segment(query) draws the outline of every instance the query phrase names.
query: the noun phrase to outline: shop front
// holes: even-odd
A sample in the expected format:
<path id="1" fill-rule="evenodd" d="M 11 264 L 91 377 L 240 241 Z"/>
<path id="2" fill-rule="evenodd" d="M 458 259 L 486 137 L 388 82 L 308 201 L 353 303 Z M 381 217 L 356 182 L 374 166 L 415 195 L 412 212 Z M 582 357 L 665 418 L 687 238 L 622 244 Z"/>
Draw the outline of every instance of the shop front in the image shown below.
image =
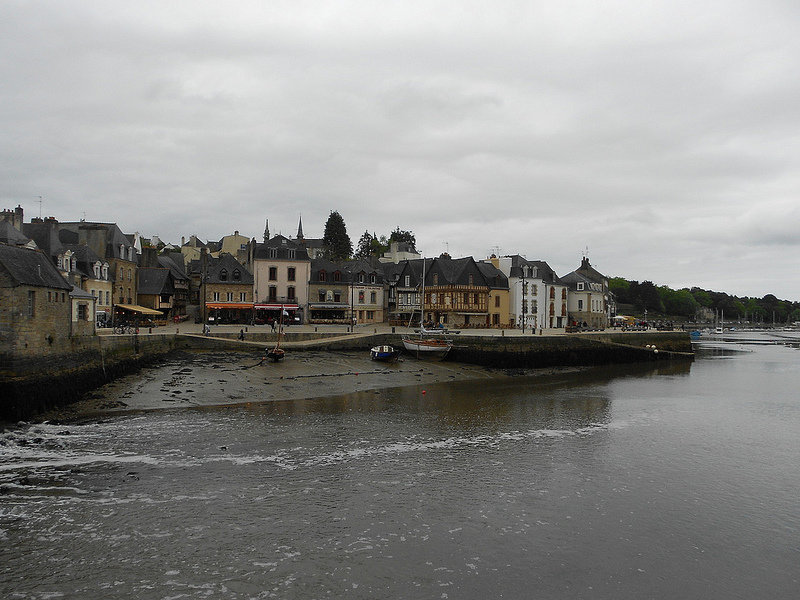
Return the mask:
<path id="1" fill-rule="evenodd" d="M 254 305 L 254 324 L 265 324 L 278 323 L 282 321 L 284 325 L 293 324 L 298 324 L 303 322 L 302 310 L 297 303 L 263 303 Z"/>
<path id="2" fill-rule="evenodd" d="M 209 324 L 249 324 L 253 323 L 254 307 L 253 303 L 211 302 L 207 302 L 206 306 Z"/>

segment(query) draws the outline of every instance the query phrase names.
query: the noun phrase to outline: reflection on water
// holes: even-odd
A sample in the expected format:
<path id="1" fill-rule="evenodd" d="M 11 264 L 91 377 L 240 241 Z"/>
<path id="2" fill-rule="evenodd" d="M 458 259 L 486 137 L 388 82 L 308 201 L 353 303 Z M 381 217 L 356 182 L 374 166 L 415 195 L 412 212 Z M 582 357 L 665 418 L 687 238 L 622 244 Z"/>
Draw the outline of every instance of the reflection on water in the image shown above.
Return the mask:
<path id="1" fill-rule="evenodd" d="M 697 361 L 612 367 L 533 378 L 491 379 L 362 391 L 340 396 L 117 415 L 82 424 L 29 426 L 0 434 L 0 596 L 21 598 L 304 598 L 329 597 L 374 598 L 733 598 L 794 598 L 797 588 L 800 403 L 795 392 L 800 382 L 797 351 L 777 339 L 700 341 Z"/>

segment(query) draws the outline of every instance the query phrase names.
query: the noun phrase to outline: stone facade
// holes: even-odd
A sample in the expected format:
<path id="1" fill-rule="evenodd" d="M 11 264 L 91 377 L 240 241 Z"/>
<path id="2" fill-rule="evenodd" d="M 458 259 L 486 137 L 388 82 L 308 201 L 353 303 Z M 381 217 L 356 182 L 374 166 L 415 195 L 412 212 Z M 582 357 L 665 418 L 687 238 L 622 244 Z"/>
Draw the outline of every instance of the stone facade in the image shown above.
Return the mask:
<path id="1" fill-rule="evenodd" d="M 0 363 L 6 363 L 17 356 L 47 356 L 62 352 L 64 347 L 68 347 L 71 333 L 71 313 L 70 286 L 58 273 L 45 254 L 33 250 L 0 246 Z M 40 280 L 44 285 L 35 283 Z"/>

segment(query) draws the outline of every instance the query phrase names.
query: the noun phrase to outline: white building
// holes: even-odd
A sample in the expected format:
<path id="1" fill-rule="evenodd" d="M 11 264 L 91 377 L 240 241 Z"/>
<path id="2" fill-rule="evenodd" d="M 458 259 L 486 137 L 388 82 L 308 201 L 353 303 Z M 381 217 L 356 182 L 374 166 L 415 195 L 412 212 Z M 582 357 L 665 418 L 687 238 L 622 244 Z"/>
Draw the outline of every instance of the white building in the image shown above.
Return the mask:
<path id="1" fill-rule="evenodd" d="M 562 328 L 567 325 L 568 311 L 568 298 L 567 287 L 561 281 L 553 269 L 544 261 L 530 261 L 519 255 L 511 255 L 502 257 L 492 257 L 484 262 L 490 262 L 508 277 L 509 284 L 510 318 L 519 328 L 544 330 Z"/>

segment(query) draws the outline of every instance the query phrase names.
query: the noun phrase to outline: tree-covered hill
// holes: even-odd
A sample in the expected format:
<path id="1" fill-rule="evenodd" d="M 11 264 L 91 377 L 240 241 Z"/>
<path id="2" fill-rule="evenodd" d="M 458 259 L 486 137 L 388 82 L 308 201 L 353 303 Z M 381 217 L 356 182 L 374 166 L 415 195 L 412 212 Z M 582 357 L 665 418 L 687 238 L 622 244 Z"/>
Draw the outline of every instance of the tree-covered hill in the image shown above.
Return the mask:
<path id="1" fill-rule="evenodd" d="M 622 276 L 609 279 L 609 284 L 618 304 L 629 304 L 642 314 L 646 308 L 649 315 L 660 315 L 704 320 L 716 314 L 724 313 L 726 319 L 739 319 L 757 323 L 791 323 L 800 320 L 800 302 L 780 300 L 770 293 L 761 298 L 741 297 L 695 287 L 675 290 L 667 286 L 658 286 L 650 281 L 625 280 Z"/>

